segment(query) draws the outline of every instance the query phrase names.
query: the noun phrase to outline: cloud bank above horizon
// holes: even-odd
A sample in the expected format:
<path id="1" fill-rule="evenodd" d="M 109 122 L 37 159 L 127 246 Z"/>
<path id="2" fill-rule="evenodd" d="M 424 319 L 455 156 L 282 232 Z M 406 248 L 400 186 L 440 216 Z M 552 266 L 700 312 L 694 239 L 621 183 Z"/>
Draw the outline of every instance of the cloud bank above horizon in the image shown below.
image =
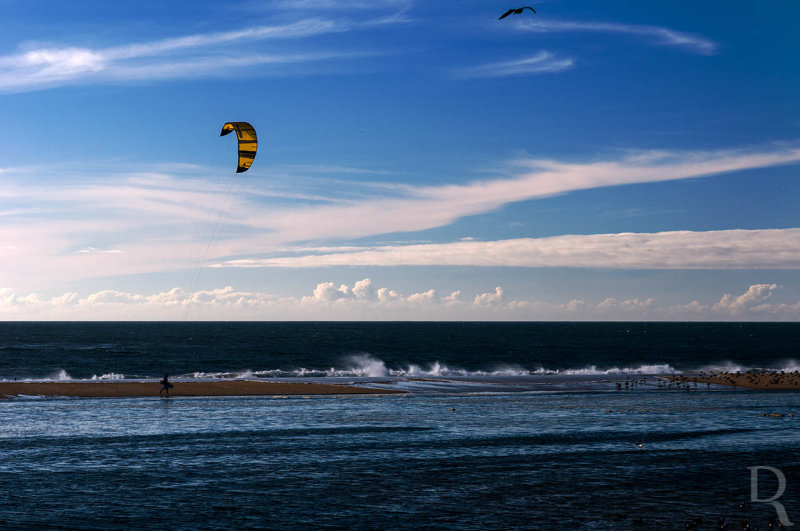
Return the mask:
<path id="1" fill-rule="evenodd" d="M 577 299 L 560 302 L 512 299 L 500 285 L 493 291 L 467 296 L 459 290 L 444 294 L 435 289 L 405 295 L 386 287 L 376 288 L 368 277 L 351 285 L 323 282 L 318 284 L 311 294 L 299 297 L 281 297 L 262 292 L 239 291 L 229 286 L 189 293 L 180 288 L 147 295 L 114 290 L 105 290 L 82 297 L 73 291 L 51 298 L 42 298 L 35 293 L 19 294 L 7 288 L 0 288 L 0 319 L 9 320 L 253 320 L 529 320 L 632 320 L 672 320 L 695 321 L 724 320 L 785 321 L 796 320 L 800 302 L 774 302 L 770 300 L 782 289 L 778 284 L 753 284 L 740 294 L 725 293 L 716 301 L 702 302 L 695 300 L 676 305 L 660 305 L 653 296 L 621 300 L 610 296 L 592 303 Z"/>

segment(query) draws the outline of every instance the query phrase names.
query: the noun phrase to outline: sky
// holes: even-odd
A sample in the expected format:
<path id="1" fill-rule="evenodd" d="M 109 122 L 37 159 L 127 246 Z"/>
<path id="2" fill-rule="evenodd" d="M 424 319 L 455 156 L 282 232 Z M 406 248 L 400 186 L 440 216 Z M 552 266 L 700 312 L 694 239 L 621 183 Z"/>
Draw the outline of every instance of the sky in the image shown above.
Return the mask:
<path id="1" fill-rule="evenodd" d="M 795 1 L 676 1 L 672 2 L 541 0 L 530 10 L 498 20 L 513 5 L 500 1 L 324 0 L 73 2 L 0 0 L 0 320 L 556 320 L 799 321 L 800 311 L 800 34 L 795 30 L 800 7 Z M 236 139 L 218 136 L 223 123 L 249 121 L 258 131 L 259 149 L 251 170 L 236 175 Z"/>

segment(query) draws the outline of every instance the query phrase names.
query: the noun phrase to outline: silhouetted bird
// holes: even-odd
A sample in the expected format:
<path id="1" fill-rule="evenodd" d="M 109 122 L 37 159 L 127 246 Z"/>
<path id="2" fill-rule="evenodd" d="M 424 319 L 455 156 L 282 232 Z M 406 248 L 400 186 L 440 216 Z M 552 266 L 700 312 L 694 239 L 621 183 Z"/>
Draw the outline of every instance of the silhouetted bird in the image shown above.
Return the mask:
<path id="1" fill-rule="evenodd" d="M 536 12 L 532 7 L 526 6 L 524 7 L 518 8 L 514 8 L 510 9 L 505 13 L 501 16 L 500 16 L 498 20 L 501 20 L 506 17 L 512 14 L 522 14 L 523 10 L 526 9 L 530 9 L 533 13 L 537 13 Z"/>

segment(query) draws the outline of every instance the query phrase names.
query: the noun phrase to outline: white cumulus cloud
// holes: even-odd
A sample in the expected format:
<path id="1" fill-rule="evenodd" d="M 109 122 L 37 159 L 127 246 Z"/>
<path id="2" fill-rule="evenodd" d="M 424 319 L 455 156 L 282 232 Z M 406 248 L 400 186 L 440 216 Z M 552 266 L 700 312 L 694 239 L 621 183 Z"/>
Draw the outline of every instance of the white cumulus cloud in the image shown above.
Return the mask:
<path id="1" fill-rule="evenodd" d="M 759 284 L 755 285 L 751 285 L 747 291 L 740 295 L 725 294 L 719 302 L 714 305 L 714 309 L 734 314 L 743 312 L 754 307 L 761 307 L 772 296 L 774 291 L 778 288 L 777 284 Z"/>
<path id="2" fill-rule="evenodd" d="M 142 294 L 113 290 L 103 290 L 83 296 L 70 292 L 50 298 L 43 297 L 36 293 L 17 293 L 8 288 L 0 288 L 0 319 L 7 320 L 370 320 L 663 320 L 671 321 L 742 320 L 800 321 L 800 302 L 772 302 L 772 297 L 780 288 L 775 284 L 753 284 L 739 295 L 725 294 L 716 302 L 691 301 L 676 305 L 661 305 L 655 298 L 646 296 L 624 299 L 608 296 L 596 302 L 575 299 L 564 301 L 523 300 L 509 296 L 500 285 L 492 291 L 480 292 L 465 301 L 460 289 L 443 296 L 437 288 L 429 288 L 405 295 L 388 287 L 372 288 L 372 279 L 366 278 L 351 285 L 327 281 L 318 283 L 311 295 L 280 297 L 268 293 L 237 290 L 230 286 L 191 293 L 177 288 L 153 294 Z M 367 286 L 375 291 L 364 291 Z"/>

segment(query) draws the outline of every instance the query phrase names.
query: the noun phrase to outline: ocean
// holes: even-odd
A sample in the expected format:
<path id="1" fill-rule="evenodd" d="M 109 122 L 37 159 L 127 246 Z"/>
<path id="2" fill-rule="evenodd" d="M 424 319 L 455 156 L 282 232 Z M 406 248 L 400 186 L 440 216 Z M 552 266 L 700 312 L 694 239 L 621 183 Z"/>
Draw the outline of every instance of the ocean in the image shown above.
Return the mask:
<path id="1" fill-rule="evenodd" d="M 28 396 L 0 401 L 0 529 L 220 529 L 224 528 L 479 529 L 685 529 L 715 529 L 721 517 L 734 529 L 779 522 L 800 520 L 800 392 L 756 391 L 705 385 L 669 386 L 655 376 L 706 370 L 798 370 L 800 323 L 120 323 L 0 323 L 0 380 L 158 380 L 167 372 L 174 382 L 236 378 L 343 383 L 403 390 L 401 395 L 173 398 L 47 398 Z"/>

